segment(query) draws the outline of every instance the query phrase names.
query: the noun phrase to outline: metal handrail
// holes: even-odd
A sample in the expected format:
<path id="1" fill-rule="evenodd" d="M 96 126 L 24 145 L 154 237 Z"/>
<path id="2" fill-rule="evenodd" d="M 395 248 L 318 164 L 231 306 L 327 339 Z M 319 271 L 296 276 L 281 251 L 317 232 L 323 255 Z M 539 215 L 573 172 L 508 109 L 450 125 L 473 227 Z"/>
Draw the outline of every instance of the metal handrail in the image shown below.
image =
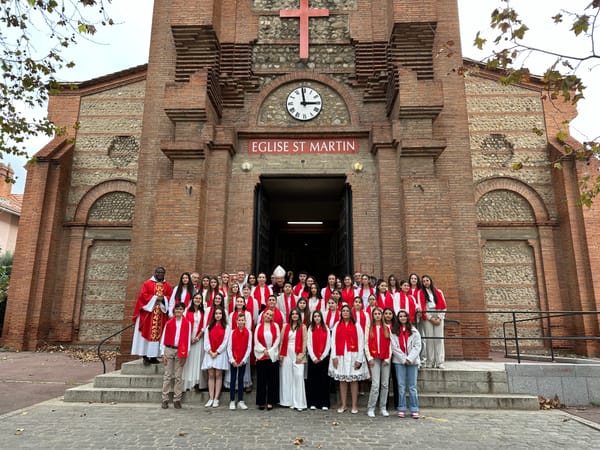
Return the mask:
<path id="1" fill-rule="evenodd" d="M 446 310 L 445 313 L 468 314 L 510 314 L 512 319 L 503 322 L 503 337 L 491 336 L 453 336 L 433 337 L 423 336 L 422 338 L 426 340 L 430 339 L 467 340 L 489 340 L 487 341 L 499 340 L 504 342 L 505 352 L 505 357 L 509 357 L 508 350 L 508 341 L 514 341 L 516 349 L 517 362 L 521 363 L 521 352 L 520 341 L 524 341 L 535 340 L 544 342 L 549 341 L 550 347 L 551 361 L 555 361 L 553 341 L 557 340 L 570 341 L 600 341 L 600 336 L 553 336 L 551 318 L 564 317 L 582 315 L 599 315 L 600 311 L 539 311 L 517 310 Z M 547 320 L 547 336 L 535 337 L 519 337 L 517 324 L 524 322 L 545 320 Z M 508 337 L 506 331 L 506 327 L 512 324 L 514 337 Z M 444 323 L 456 323 L 460 326 L 460 321 L 445 318 Z M 521 319 L 517 319 L 517 315 L 536 315 L 533 317 L 529 317 Z"/>
<path id="2" fill-rule="evenodd" d="M 104 339 L 98 344 L 97 349 L 97 354 L 103 366 L 103 374 L 107 373 L 106 372 L 106 367 L 104 359 L 102 356 L 101 352 L 101 348 L 104 343 L 116 336 L 127 330 L 135 325 L 135 323 L 131 323 L 131 324 Z"/>

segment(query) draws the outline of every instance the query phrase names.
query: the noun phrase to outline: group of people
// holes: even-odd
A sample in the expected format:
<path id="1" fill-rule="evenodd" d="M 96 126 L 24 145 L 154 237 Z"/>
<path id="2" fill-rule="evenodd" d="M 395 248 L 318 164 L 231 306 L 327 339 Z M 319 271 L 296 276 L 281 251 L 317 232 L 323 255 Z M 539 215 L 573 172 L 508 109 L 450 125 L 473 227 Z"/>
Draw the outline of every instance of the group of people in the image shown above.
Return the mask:
<path id="1" fill-rule="evenodd" d="M 338 413 L 346 412 L 348 389 L 351 395 L 350 412 L 358 413 L 359 383 L 371 379 L 367 414 L 374 418 L 378 403 L 381 416 L 390 416 L 387 407 L 390 377 L 393 381 L 395 408 L 399 417 L 419 417 L 417 378 L 419 366 L 444 369 L 444 314 L 446 302 L 442 291 L 435 287 L 431 276 L 412 274 L 405 280 L 398 280 L 394 275 L 378 280 L 365 274 L 346 275 L 341 279 L 330 273 L 324 288 L 319 286 L 315 277 L 303 271 L 299 273 L 297 282 L 279 266 L 274 271 L 268 285 L 266 274 L 250 275 L 241 270 L 234 276 L 225 273 L 218 277 L 202 277 L 197 273 L 183 273 L 174 288 L 164 280 L 165 268 L 157 267 L 152 277 L 142 285 L 133 314 L 135 325 L 131 354 L 142 356 L 145 366 L 161 362 L 165 365 L 162 408 L 168 408 L 170 392 L 173 392 L 173 406 L 180 409 L 183 391 L 208 389 L 207 407 L 218 407 L 223 384 L 229 387 L 231 409 L 247 409 L 243 393 L 252 390 L 251 366 L 256 368 L 256 402 L 259 409 L 269 410 L 278 405 L 298 409 L 329 409 L 332 383 L 339 382 L 340 402 Z M 432 337 L 424 342 L 421 336 Z"/>

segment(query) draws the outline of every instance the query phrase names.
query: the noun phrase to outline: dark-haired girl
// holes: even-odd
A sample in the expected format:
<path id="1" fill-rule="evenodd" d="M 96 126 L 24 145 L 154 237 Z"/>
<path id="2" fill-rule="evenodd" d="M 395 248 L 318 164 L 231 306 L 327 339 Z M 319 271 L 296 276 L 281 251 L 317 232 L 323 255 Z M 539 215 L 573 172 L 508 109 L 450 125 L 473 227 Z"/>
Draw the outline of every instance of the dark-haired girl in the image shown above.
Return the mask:
<path id="1" fill-rule="evenodd" d="M 330 406 L 329 389 L 329 384 L 330 380 L 328 373 L 330 346 L 330 333 L 324 321 L 322 311 L 315 311 L 312 315 L 312 320 L 307 333 L 308 370 L 306 387 L 307 403 L 311 409 L 317 409 L 328 410 Z M 337 313 L 337 306 L 333 311 Z"/>
<path id="2" fill-rule="evenodd" d="M 414 419 L 419 419 L 419 408 L 417 386 L 417 378 L 419 363 L 419 353 L 421 349 L 421 338 L 416 328 L 412 326 L 407 311 L 400 311 L 397 316 L 397 321 L 393 326 L 391 339 L 393 356 L 393 363 L 398 386 L 399 396 L 397 407 L 398 417 L 405 417 L 406 413 L 406 389 L 408 386 L 409 396 L 409 407 L 411 415 Z"/>
<path id="3" fill-rule="evenodd" d="M 306 349 L 307 331 L 306 326 L 302 323 L 300 311 L 296 308 L 292 308 L 288 317 L 288 322 L 284 326 L 281 335 L 281 340 L 279 356 L 280 362 L 280 405 L 301 411 L 307 408 L 305 389 L 304 376 L 306 360 Z"/>
<path id="4" fill-rule="evenodd" d="M 229 362 L 227 352 L 227 346 L 230 334 L 230 330 L 227 325 L 226 312 L 222 306 L 213 306 L 214 309 L 212 317 L 207 328 L 204 343 L 205 354 L 202 369 L 208 371 L 208 387 L 209 399 L 205 407 L 219 407 L 219 399 L 222 387 L 223 377 L 223 371 L 229 369 Z"/>
<path id="5" fill-rule="evenodd" d="M 227 352 L 230 364 L 230 402 L 229 409 L 232 410 L 236 409 L 235 396 L 237 381 L 238 403 L 237 407 L 242 410 L 248 409 L 243 399 L 244 389 L 244 379 L 250 355 L 252 344 L 252 332 L 248 327 L 246 322 L 248 318 L 245 311 L 236 311 L 232 314 L 236 324 L 231 333 L 227 348 Z"/>
<path id="6" fill-rule="evenodd" d="M 340 391 L 341 403 L 337 413 L 342 413 L 346 411 L 348 385 L 350 385 L 352 406 L 351 412 L 354 414 L 358 413 L 358 382 L 367 379 L 369 375 L 364 352 L 364 336 L 361 326 L 356 323 L 348 305 L 343 305 L 341 311 L 341 318 L 334 328 L 332 333 L 330 362 L 328 372 L 330 377 L 340 382 Z"/>
<path id="7" fill-rule="evenodd" d="M 444 325 L 445 311 L 447 307 L 443 292 L 435 287 L 430 276 L 422 275 L 422 291 L 423 295 L 426 300 L 426 310 L 424 328 L 426 337 L 432 337 L 427 344 L 427 367 L 444 369 L 445 356 L 444 341 Z"/>
<path id="8" fill-rule="evenodd" d="M 389 416 L 387 409 L 387 401 L 389 389 L 389 385 L 391 362 L 391 349 L 390 328 L 383 321 L 383 310 L 376 307 L 373 311 L 369 328 L 367 331 L 365 350 L 366 357 L 371 371 L 371 387 L 368 402 L 368 409 L 367 413 L 369 417 L 375 417 L 375 408 L 379 397 L 381 415 L 385 417 Z"/>
<path id="9" fill-rule="evenodd" d="M 325 310 L 325 306 L 326 302 L 323 300 L 321 292 L 317 283 L 313 283 L 310 288 L 310 295 L 308 299 L 308 308 L 310 312 L 318 310 L 322 311 Z M 309 320 L 310 323 L 310 317 Z"/>
<path id="10" fill-rule="evenodd" d="M 202 308 L 203 299 L 201 293 L 197 292 L 193 297 L 186 314 L 187 319 L 191 325 L 191 343 L 183 373 L 184 391 L 194 388 L 198 391 L 207 387 L 206 373 L 201 370 L 201 366 L 204 358 L 204 344 L 203 340 L 204 334 L 204 316 Z"/>
<path id="11" fill-rule="evenodd" d="M 189 272 L 185 272 L 181 274 L 180 279 L 178 285 L 174 288 L 169 301 L 169 317 L 173 316 L 174 305 L 178 303 L 183 302 L 187 309 L 191 302 L 191 298 L 194 288 L 191 280 L 191 276 Z"/>
<path id="12" fill-rule="evenodd" d="M 273 310 L 267 309 L 262 313 L 260 322 L 256 327 L 254 335 L 254 354 L 256 358 L 256 371 L 257 383 L 256 402 L 259 409 L 264 410 L 264 409 L 271 410 L 274 404 L 279 401 L 279 355 L 280 329 L 273 319 Z"/>

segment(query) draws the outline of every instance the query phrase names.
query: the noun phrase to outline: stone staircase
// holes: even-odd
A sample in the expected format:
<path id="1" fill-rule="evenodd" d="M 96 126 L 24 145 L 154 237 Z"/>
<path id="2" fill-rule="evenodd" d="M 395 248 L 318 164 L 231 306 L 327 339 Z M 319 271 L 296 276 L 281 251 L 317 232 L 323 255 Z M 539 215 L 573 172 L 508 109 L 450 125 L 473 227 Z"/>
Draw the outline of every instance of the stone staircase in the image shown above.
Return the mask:
<path id="1" fill-rule="evenodd" d="M 420 369 L 418 384 L 420 408 L 458 408 L 539 410 L 537 396 L 509 393 L 507 375 L 503 364 L 469 363 L 455 364 L 449 362 L 446 370 Z M 69 389 L 65 392 L 64 401 L 69 402 L 126 403 L 160 403 L 163 369 L 162 364 L 144 366 L 140 360 L 122 364 L 122 370 L 96 376 L 94 382 Z M 207 393 L 190 391 L 184 394 L 184 403 L 202 405 L 208 398 Z M 255 401 L 254 392 L 244 395 L 248 405 L 253 405 Z M 361 406 L 366 406 L 368 392 L 360 397 Z M 228 395 L 224 392 L 221 396 L 221 402 L 228 401 Z M 332 405 L 337 404 L 337 399 L 332 399 Z"/>

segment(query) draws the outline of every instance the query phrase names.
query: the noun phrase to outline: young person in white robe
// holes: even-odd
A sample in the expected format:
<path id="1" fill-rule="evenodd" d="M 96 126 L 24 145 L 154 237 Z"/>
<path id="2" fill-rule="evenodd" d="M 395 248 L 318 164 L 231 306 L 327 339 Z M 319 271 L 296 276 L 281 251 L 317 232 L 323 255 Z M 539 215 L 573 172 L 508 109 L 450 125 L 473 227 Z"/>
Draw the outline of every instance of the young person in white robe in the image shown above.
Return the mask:
<path id="1" fill-rule="evenodd" d="M 281 341 L 279 354 L 280 364 L 280 405 L 301 411 L 307 408 L 304 377 L 306 360 L 307 332 L 306 326 L 302 323 L 300 311 L 294 307 L 290 312 L 288 317 L 288 321 L 284 326 L 281 335 Z"/>

